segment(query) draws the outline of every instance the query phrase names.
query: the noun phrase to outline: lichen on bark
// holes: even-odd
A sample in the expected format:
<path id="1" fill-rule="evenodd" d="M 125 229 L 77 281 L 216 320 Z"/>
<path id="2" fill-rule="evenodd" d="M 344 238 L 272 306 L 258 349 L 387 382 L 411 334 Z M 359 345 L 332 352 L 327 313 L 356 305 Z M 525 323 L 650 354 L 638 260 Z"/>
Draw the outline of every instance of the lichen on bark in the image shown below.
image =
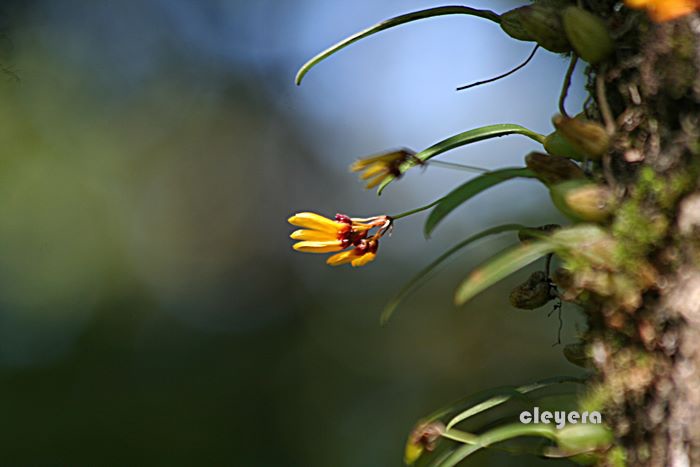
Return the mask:
<path id="1" fill-rule="evenodd" d="M 607 21 L 616 44 L 615 54 L 604 63 L 588 68 L 588 88 L 594 103 L 588 109 L 589 117 L 604 121 L 607 113 L 612 116 L 615 131 L 611 147 L 594 175 L 614 192 L 617 207 L 608 227 L 618 245 L 616 253 L 617 273 L 634 277 L 630 272 L 644 264 L 653 269 L 653 284 L 640 289 L 640 298 L 634 307 L 624 306 L 620 294 L 602 296 L 594 291 L 569 297 L 582 305 L 588 318 L 588 330 L 583 340 L 596 373 L 587 403 L 605 411 L 606 419 L 626 453 L 627 466 L 700 466 L 700 183 L 698 177 L 700 145 L 700 17 L 697 13 L 664 23 L 652 23 L 644 13 L 619 7 L 618 1 L 591 0 L 586 3 L 590 10 Z M 574 271 L 562 285 L 565 292 L 582 272 Z M 603 464 L 618 462 L 609 457 Z"/>

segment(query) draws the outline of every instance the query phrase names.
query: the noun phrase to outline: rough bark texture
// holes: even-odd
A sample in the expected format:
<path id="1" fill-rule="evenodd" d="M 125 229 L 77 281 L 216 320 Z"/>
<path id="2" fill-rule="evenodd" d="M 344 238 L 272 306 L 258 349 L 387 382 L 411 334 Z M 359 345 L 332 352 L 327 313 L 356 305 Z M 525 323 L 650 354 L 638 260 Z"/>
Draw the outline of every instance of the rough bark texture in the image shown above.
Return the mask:
<path id="1" fill-rule="evenodd" d="M 585 338 L 598 375 L 593 392 L 627 457 L 627 466 L 700 466 L 700 184 L 698 180 L 700 145 L 700 15 L 693 14 L 677 20 L 659 24 L 651 23 L 645 13 L 617 7 L 617 1 L 589 0 L 585 5 L 602 17 L 607 18 L 616 41 L 616 53 L 610 60 L 589 69 L 589 86 L 594 102 L 587 110 L 589 117 L 605 122 L 605 107 L 609 106 L 616 128 L 612 150 L 605 156 L 596 177 L 612 188 L 618 201 L 615 215 L 609 226 L 617 242 L 615 276 L 631 278 L 628 284 L 610 286 L 625 289 L 624 293 L 600 293 L 579 280 L 578 303 L 583 305 L 589 318 L 589 330 Z M 653 280 L 647 285 L 634 284 L 641 269 Z"/>

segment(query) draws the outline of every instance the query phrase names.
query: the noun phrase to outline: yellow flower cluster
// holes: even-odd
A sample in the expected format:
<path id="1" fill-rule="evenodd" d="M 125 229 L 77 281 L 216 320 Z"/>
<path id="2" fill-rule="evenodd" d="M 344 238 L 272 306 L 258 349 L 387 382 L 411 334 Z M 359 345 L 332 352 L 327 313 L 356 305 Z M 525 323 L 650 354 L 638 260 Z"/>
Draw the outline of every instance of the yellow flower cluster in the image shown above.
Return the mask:
<path id="1" fill-rule="evenodd" d="M 350 263 L 353 267 L 362 266 L 374 260 L 376 256 L 380 237 L 390 229 L 392 221 L 388 216 L 378 216 L 364 219 L 356 218 L 351 218 L 343 214 L 337 214 L 333 220 L 311 212 L 303 212 L 296 214 L 288 219 L 289 224 L 302 228 L 293 232 L 289 237 L 299 241 L 292 246 L 297 251 L 312 253 L 320 253 L 339 252 L 329 257 L 326 262 L 330 265 L 335 266 Z M 377 228 L 376 232 L 371 237 L 369 234 L 371 230 Z"/>
<path id="2" fill-rule="evenodd" d="M 386 153 L 370 157 L 359 159 L 350 166 L 351 172 L 362 172 L 359 179 L 368 180 L 366 188 L 371 189 L 378 185 L 388 177 L 391 176 L 398 178 L 401 174 L 399 168 L 405 161 L 415 156 L 415 152 L 407 149 L 403 149 Z"/>
<path id="3" fill-rule="evenodd" d="M 625 3 L 628 7 L 638 9 L 646 9 L 653 21 L 658 22 L 663 22 L 672 20 L 686 15 L 700 9 L 700 0 L 625 0 Z"/>

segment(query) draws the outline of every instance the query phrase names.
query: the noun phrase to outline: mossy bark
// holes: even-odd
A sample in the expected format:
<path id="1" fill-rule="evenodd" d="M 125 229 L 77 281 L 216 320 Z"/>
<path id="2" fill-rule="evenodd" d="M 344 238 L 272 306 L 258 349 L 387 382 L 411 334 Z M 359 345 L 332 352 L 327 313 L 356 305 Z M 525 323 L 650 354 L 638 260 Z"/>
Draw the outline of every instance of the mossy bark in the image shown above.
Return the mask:
<path id="1" fill-rule="evenodd" d="M 617 0 L 588 0 L 585 6 L 608 21 L 617 48 L 611 58 L 589 69 L 589 90 L 594 103 L 588 110 L 589 116 L 615 128 L 612 146 L 593 175 L 614 192 L 618 208 L 609 226 L 618 243 L 615 260 L 621 267 L 620 274 L 633 277 L 640 268 L 648 268 L 652 284 L 640 288 L 626 282 L 612 287 L 629 287 L 629 292 L 603 295 L 590 290 L 577 294 L 577 301 L 583 305 L 590 321 L 585 339 L 596 373 L 594 392 L 631 466 L 700 466 L 700 184 L 698 167 L 700 160 L 700 14 L 694 14 L 666 23 L 655 24 L 642 12 L 616 7 Z"/>

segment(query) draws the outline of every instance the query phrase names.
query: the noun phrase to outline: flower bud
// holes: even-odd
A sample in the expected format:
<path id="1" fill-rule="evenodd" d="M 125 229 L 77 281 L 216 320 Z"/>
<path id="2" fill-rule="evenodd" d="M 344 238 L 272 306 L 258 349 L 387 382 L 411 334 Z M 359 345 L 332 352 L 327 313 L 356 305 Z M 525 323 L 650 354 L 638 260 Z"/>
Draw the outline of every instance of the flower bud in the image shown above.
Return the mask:
<path id="1" fill-rule="evenodd" d="M 578 423 L 576 424 L 570 424 L 557 431 L 556 436 L 556 441 L 559 449 L 565 453 L 583 453 L 603 450 L 612 444 L 613 440 L 613 435 L 609 428 L 602 424 L 598 423 Z"/>
<path id="2" fill-rule="evenodd" d="M 563 157 L 532 152 L 525 159 L 527 167 L 543 182 L 548 185 L 552 185 L 570 180 L 581 179 L 585 178 L 585 173 L 578 165 L 568 159 Z"/>
<path id="3" fill-rule="evenodd" d="M 569 52 L 572 49 L 565 34 L 559 8 L 553 6 L 537 4 L 533 4 L 525 12 L 521 21 L 525 30 L 532 36 L 539 45 L 548 50 L 559 53 Z"/>
<path id="4" fill-rule="evenodd" d="M 528 310 L 532 310 L 543 306 L 553 298 L 550 285 L 544 272 L 539 271 L 532 274 L 528 280 L 514 289 L 510 295 L 510 304 L 516 308 Z"/>
<path id="5" fill-rule="evenodd" d="M 430 423 L 422 423 L 415 427 L 409 435 L 404 454 L 404 461 L 406 465 L 413 465 L 420 457 L 424 451 L 431 452 L 435 449 L 440 437 L 445 430 L 444 424 L 438 421 Z"/>
<path id="6" fill-rule="evenodd" d="M 564 11 L 562 15 L 562 20 L 567 37 L 571 45 L 577 54 L 584 60 L 592 64 L 597 63 L 607 58 L 614 51 L 614 44 L 607 27 L 603 20 L 597 16 L 587 11 L 575 6 L 569 6 Z"/>
<path id="7" fill-rule="evenodd" d="M 500 25 L 504 32 L 513 38 L 518 40 L 531 42 L 536 40 L 525 28 L 521 21 L 523 13 L 523 9 L 531 8 L 528 6 L 524 6 L 509 11 L 501 15 L 501 21 Z"/>
<path id="8" fill-rule="evenodd" d="M 582 180 L 573 180 L 553 185 L 550 189 L 550 195 L 556 207 L 563 213 L 574 220 L 578 220 L 598 223 L 603 222 L 612 214 L 614 201 L 611 191 L 605 186 Z"/>
<path id="9" fill-rule="evenodd" d="M 599 160 L 608 149 L 610 143 L 610 139 L 604 127 L 600 124 L 594 121 L 575 118 L 569 118 L 558 115 L 553 118 L 553 124 L 563 138 L 578 152 L 593 160 Z"/>
<path id="10" fill-rule="evenodd" d="M 553 5 L 543 4 L 534 4 L 511 10 L 503 15 L 501 25 L 504 31 L 512 37 L 521 40 L 534 41 L 547 50 L 558 53 L 571 51 L 564 29 L 559 8 Z"/>
<path id="11" fill-rule="evenodd" d="M 563 349 L 563 353 L 566 359 L 571 363 L 577 366 L 585 368 L 590 365 L 590 359 L 586 353 L 585 345 L 581 343 L 574 344 L 570 344 L 566 345 Z"/>
<path id="12" fill-rule="evenodd" d="M 583 161 L 587 159 L 587 157 L 576 150 L 558 131 L 555 131 L 545 137 L 544 146 L 545 151 L 549 154 L 568 158 L 579 161 Z"/>

